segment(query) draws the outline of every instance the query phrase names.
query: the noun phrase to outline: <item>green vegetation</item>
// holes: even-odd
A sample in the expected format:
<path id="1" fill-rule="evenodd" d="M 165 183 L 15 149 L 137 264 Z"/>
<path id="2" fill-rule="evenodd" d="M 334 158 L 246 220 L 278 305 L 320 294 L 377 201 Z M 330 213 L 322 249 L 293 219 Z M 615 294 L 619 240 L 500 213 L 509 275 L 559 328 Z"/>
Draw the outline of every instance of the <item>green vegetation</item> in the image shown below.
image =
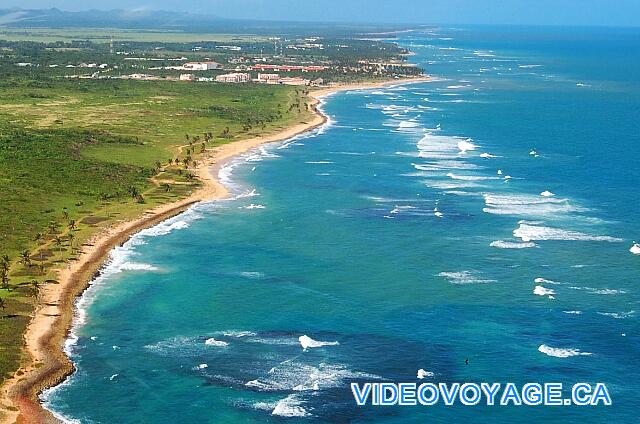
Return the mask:
<path id="1" fill-rule="evenodd" d="M 55 271 L 76 258 L 84 243 L 96 232 L 115 221 L 138 216 L 145 210 L 186 196 L 200 185 L 191 170 L 205 150 L 232 141 L 279 129 L 309 118 L 304 90 L 286 86 L 205 84 L 161 81 L 104 80 L 72 80 L 40 76 L 37 80 L 14 74 L 0 83 L 0 232 L 0 319 L 0 380 L 17 369 L 20 359 L 21 337 L 36 302 L 37 287 L 55 283 Z"/>

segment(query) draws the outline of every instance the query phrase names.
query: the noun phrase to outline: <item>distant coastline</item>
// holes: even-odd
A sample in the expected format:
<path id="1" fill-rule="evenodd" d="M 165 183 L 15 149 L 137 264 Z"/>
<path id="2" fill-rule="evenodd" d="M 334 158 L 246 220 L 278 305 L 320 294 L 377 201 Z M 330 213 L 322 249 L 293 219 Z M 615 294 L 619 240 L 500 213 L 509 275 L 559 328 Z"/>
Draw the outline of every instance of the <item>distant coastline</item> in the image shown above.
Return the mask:
<path id="1" fill-rule="evenodd" d="M 393 85 L 430 81 L 429 75 L 369 83 L 342 84 L 317 89 L 310 93 L 312 100 L 311 107 L 314 113 L 312 121 L 297 124 L 274 134 L 246 139 L 211 149 L 201 161 L 195 172 L 203 184 L 201 188 L 186 198 L 147 211 L 139 218 L 118 223 L 98 233 L 87 242 L 81 255 L 70 267 L 59 271 L 59 284 L 49 285 L 43 289 L 40 303 L 25 333 L 26 348 L 31 360 L 10 379 L 5 382 L 0 395 L 3 404 L 13 405 L 8 415 L 2 418 L 2 423 L 59 423 L 50 411 L 43 408 L 39 400 L 39 394 L 45 389 L 59 384 L 74 371 L 74 365 L 61 349 L 73 323 L 76 299 L 87 289 L 114 247 L 122 244 L 138 232 L 179 214 L 199 202 L 223 199 L 228 196 L 228 189 L 219 181 L 217 170 L 226 162 L 261 145 L 286 140 L 324 125 L 328 119 L 317 107 L 323 97 L 340 91 L 369 89 Z"/>

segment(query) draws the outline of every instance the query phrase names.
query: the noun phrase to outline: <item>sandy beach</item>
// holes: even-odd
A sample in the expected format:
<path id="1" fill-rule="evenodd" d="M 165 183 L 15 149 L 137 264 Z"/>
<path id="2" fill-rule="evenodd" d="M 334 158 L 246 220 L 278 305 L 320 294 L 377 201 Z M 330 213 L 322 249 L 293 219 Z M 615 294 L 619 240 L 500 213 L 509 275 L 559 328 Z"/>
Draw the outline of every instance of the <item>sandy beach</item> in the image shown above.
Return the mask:
<path id="1" fill-rule="evenodd" d="M 78 259 L 67 268 L 59 270 L 59 284 L 49 284 L 41 289 L 40 301 L 25 335 L 26 350 L 30 358 L 11 379 L 6 381 L 0 394 L 0 423 L 54 423 L 59 422 L 52 414 L 41 406 L 37 396 L 45 389 L 57 385 L 75 370 L 73 365 L 63 352 L 62 347 L 72 324 L 74 315 L 74 301 L 88 286 L 107 258 L 112 249 L 128 240 L 132 235 L 180 213 L 198 202 L 225 198 L 229 192 L 218 179 L 218 169 L 226 162 L 260 145 L 284 140 L 322 125 L 328 120 L 316 107 L 322 97 L 338 91 L 373 88 L 392 85 L 426 81 L 429 77 L 423 77 L 376 83 L 339 85 L 318 89 L 312 92 L 314 116 L 308 122 L 300 123 L 273 134 L 233 142 L 207 151 L 195 171 L 202 184 L 201 188 L 187 198 L 149 210 L 137 219 L 117 223 L 97 234 L 82 246 L 82 252 Z"/>

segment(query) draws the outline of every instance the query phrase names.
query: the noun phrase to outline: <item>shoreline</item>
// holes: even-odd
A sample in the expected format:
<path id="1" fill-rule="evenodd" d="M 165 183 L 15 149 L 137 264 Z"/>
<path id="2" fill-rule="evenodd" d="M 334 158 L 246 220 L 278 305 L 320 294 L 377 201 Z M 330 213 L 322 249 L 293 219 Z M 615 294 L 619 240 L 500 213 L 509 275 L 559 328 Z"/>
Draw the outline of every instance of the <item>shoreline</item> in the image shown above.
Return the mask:
<path id="1" fill-rule="evenodd" d="M 24 335 L 26 351 L 30 358 L 12 377 L 6 380 L 0 393 L 0 407 L 5 415 L 0 417 L 0 423 L 56 423 L 60 422 L 51 412 L 43 407 L 39 397 L 43 390 L 58 385 L 75 371 L 75 367 L 63 350 L 63 346 L 73 325 L 76 299 L 86 290 L 107 259 L 113 248 L 124 243 L 135 234 L 181 213 L 199 202 L 225 199 L 229 195 L 228 189 L 219 181 L 218 171 L 225 163 L 263 144 L 281 142 L 324 125 L 329 119 L 317 108 L 323 97 L 342 91 L 361 90 L 430 81 L 429 76 L 379 82 L 346 84 L 320 88 L 309 92 L 313 117 L 309 122 L 302 122 L 267 136 L 258 136 L 229 143 L 212 149 L 199 160 L 200 164 L 194 171 L 204 185 L 186 198 L 145 211 L 141 216 L 133 220 L 116 223 L 97 233 L 82 246 L 82 254 L 69 267 L 59 270 L 59 284 L 49 284 L 41 289 L 40 301 Z"/>

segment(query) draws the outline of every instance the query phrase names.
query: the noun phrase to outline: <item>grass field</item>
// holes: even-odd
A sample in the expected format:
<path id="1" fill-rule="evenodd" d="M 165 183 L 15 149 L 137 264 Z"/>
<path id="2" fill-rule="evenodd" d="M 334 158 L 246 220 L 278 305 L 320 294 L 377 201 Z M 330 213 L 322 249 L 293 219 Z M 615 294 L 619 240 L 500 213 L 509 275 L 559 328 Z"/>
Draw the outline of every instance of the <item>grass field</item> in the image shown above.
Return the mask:
<path id="1" fill-rule="evenodd" d="M 59 80 L 31 81 L 27 79 L 0 83 L 0 270 L 6 277 L 0 286 L 0 381 L 17 369 L 21 358 L 22 335 L 37 301 L 37 286 L 55 284 L 56 270 L 75 258 L 82 244 L 96 232 L 118 220 L 135 217 L 151 207 L 185 197 L 200 185 L 188 171 L 203 149 L 266 132 L 272 132 L 309 118 L 304 91 L 292 87 L 245 84 L 237 85 L 159 81 L 105 80 Z"/>
<path id="2" fill-rule="evenodd" d="M 123 41 L 170 43 L 177 42 L 181 43 L 206 41 L 227 43 L 238 42 L 258 42 L 265 41 L 269 38 L 265 36 L 242 34 L 226 34 L 192 33 L 165 30 L 159 31 L 137 29 L 133 30 L 113 28 L 115 29 L 102 28 L 98 29 L 92 28 L 55 29 L 51 28 L 39 28 L 15 29 L 1 28 L 0 33 L 0 39 L 10 41 L 27 41 L 48 43 L 57 41 L 70 42 L 75 40 L 90 41 L 97 43 L 109 43 L 112 37 L 114 42 Z"/>

